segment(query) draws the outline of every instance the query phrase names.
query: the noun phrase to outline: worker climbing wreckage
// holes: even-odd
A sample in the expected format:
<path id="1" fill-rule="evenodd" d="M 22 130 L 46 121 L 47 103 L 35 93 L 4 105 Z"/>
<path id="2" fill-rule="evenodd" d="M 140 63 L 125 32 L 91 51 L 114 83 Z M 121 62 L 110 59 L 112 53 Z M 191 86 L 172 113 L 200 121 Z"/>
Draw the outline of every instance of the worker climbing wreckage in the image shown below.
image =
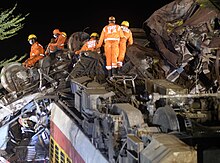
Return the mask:
<path id="1" fill-rule="evenodd" d="M 125 57 L 127 47 L 133 44 L 133 36 L 131 30 L 129 28 L 129 22 L 127 21 L 122 21 L 121 26 L 123 32 L 125 37 L 124 38 L 120 38 L 119 49 L 119 55 L 117 61 L 118 59 L 117 64 L 117 70 L 120 71 L 120 70 L 123 65 Z"/>
<path id="2" fill-rule="evenodd" d="M 56 52 L 64 49 L 67 37 L 66 33 L 64 32 L 62 32 L 58 29 L 54 29 L 53 31 L 53 35 L 55 39 L 56 40 L 54 40 L 48 44 L 47 48 L 45 52 L 46 55 L 51 54 L 52 52 L 52 54 Z"/>
<path id="3" fill-rule="evenodd" d="M 90 38 L 89 40 L 85 42 L 83 46 L 82 45 L 81 49 L 76 51 L 75 54 L 80 54 L 82 52 L 90 51 L 94 51 L 98 53 L 100 53 L 100 48 L 97 47 L 99 38 L 99 34 L 95 32 L 93 32 L 92 34 L 91 32 Z"/>
<path id="4" fill-rule="evenodd" d="M 102 30 L 98 45 L 98 47 L 101 47 L 104 42 L 104 51 L 106 59 L 106 68 L 108 72 L 108 77 L 110 78 L 112 75 L 117 73 L 117 58 L 119 55 L 119 43 L 121 38 L 125 37 L 120 25 L 116 24 L 116 20 L 114 16 L 110 16 L 108 20 L 109 24 L 105 26 Z"/>

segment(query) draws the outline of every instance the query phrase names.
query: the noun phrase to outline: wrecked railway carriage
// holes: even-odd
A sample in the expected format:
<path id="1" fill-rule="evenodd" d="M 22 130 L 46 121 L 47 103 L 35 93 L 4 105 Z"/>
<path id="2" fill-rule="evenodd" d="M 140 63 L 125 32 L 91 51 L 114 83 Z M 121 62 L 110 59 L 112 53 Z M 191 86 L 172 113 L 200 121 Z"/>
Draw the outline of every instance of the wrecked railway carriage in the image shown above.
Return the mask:
<path id="1" fill-rule="evenodd" d="M 121 74 L 113 76 L 112 80 L 106 79 L 105 58 L 103 53 L 99 54 L 92 52 L 83 52 L 79 59 L 72 52 L 80 48 L 84 40 L 88 39 L 89 35 L 84 32 L 75 32 L 70 36 L 66 50 L 57 53 L 55 57 L 45 57 L 34 68 L 26 69 L 19 63 L 10 63 L 1 69 L 1 86 L 0 112 L 1 132 L 0 136 L 1 158 L 13 162 L 70 162 L 85 163 L 93 162 L 146 163 L 161 162 L 165 163 L 176 162 L 206 162 L 214 158 L 214 162 L 220 162 L 219 157 L 212 157 L 220 153 L 219 135 L 220 131 L 219 96 L 219 14 L 218 3 L 206 0 L 201 1 L 184 0 L 171 2 L 155 12 L 143 24 L 143 29 L 137 28 L 132 28 L 134 44 L 127 49 L 126 58 Z"/>

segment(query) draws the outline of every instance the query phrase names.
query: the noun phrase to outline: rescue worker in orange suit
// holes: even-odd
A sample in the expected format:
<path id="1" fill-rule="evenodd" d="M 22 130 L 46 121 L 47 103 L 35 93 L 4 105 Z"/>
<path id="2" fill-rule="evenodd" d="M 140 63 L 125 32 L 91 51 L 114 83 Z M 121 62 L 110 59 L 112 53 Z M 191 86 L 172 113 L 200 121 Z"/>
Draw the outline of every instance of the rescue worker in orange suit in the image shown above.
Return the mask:
<path id="1" fill-rule="evenodd" d="M 31 34 L 28 36 L 28 40 L 31 45 L 30 57 L 24 62 L 23 61 L 23 66 L 28 67 L 33 67 L 35 64 L 37 62 L 44 57 L 44 55 L 45 51 L 43 47 L 37 40 L 37 39 L 36 35 L 32 34 Z"/>
<path id="2" fill-rule="evenodd" d="M 62 32 L 58 29 L 54 29 L 53 31 L 53 35 L 55 39 L 54 42 L 51 42 L 49 43 L 45 53 L 47 55 L 51 53 L 54 53 L 60 50 L 63 50 L 66 42 L 67 36 L 65 32 Z"/>
<path id="3" fill-rule="evenodd" d="M 125 37 L 120 39 L 119 48 L 119 54 L 117 64 L 118 68 L 118 72 L 119 71 L 123 64 L 126 52 L 127 46 L 132 45 L 133 43 L 133 36 L 131 30 L 129 28 L 129 22 L 127 21 L 122 21 L 121 26 L 121 28 L 123 32 Z"/>
<path id="4" fill-rule="evenodd" d="M 108 72 L 108 76 L 110 77 L 115 74 L 117 73 L 117 60 L 119 53 L 119 43 L 120 39 L 124 37 L 124 35 L 120 25 L 116 24 L 115 21 L 116 23 L 115 17 L 111 16 L 109 18 L 109 24 L 105 26 L 102 30 L 98 45 L 98 47 L 101 47 L 104 41 L 104 49 L 106 60 L 106 68 Z"/>
<path id="5" fill-rule="evenodd" d="M 99 34 L 95 32 L 94 32 L 90 35 L 90 39 L 84 43 L 80 50 L 76 51 L 75 54 L 79 54 L 84 51 L 94 51 L 100 53 L 100 48 L 97 48 L 99 36 Z"/>

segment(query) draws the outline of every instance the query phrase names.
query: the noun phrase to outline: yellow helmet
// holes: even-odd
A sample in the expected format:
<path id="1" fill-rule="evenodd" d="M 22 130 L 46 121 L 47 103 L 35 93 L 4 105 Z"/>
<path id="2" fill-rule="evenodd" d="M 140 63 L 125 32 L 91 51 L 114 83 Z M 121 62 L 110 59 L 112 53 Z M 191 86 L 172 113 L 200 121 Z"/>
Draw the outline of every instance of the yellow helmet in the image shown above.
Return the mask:
<path id="1" fill-rule="evenodd" d="M 109 19 L 109 21 L 115 21 L 115 17 L 114 16 L 110 16 Z"/>
<path id="2" fill-rule="evenodd" d="M 62 33 L 66 38 L 67 36 L 66 32 L 62 32 Z"/>
<path id="3" fill-rule="evenodd" d="M 94 32 L 89 36 L 92 37 L 99 37 L 99 34 L 95 32 Z"/>
<path id="4" fill-rule="evenodd" d="M 28 37 L 28 41 L 31 39 L 37 39 L 36 35 L 32 34 L 31 33 Z"/>
<path id="5" fill-rule="evenodd" d="M 122 21 L 121 25 L 129 27 L 129 22 L 127 21 Z"/>

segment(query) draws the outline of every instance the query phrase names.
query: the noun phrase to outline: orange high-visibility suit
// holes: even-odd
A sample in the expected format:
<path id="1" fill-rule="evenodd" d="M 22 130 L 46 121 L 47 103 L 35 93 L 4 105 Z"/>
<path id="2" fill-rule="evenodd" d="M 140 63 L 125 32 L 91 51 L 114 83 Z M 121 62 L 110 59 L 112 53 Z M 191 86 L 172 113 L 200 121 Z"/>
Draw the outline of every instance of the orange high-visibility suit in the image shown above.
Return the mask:
<path id="1" fill-rule="evenodd" d="M 98 45 L 100 48 L 103 43 L 104 40 L 104 48 L 106 59 L 106 68 L 107 70 L 111 70 L 113 68 L 117 68 L 117 58 L 119 54 L 119 43 L 120 39 L 124 37 L 123 31 L 122 30 L 120 26 L 114 23 L 109 23 L 109 24 L 105 26 L 102 30 Z"/>
<path id="2" fill-rule="evenodd" d="M 126 51 L 128 45 L 132 45 L 133 43 L 133 38 L 131 30 L 127 27 L 125 26 L 121 26 L 123 32 L 125 37 L 120 39 L 119 48 L 119 53 L 117 65 L 118 67 L 122 67 L 122 66 L 124 59 Z"/>
<path id="3" fill-rule="evenodd" d="M 55 43 L 50 43 L 49 42 L 48 47 L 46 51 L 46 54 L 53 53 L 57 51 L 57 50 L 61 50 L 64 49 L 64 46 L 67 38 L 65 33 L 64 32 L 60 32 L 57 34 L 59 34 L 57 38 L 53 41 L 55 41 Z"/>
<path id="4" fill-rule="evenodd" d="M 82 48 L 74 53 L 77 54 L 78 54 L 83 51 L 97 51 L 98 49 L 97 44 L 98 46 L 98 40 L 92 37 L 93 38 L 89 38 L 91 39 L 84 43 L 85 44 L 81 47 Z"/>
<path id="5" fill-rule="evenodd" d="M 31 45 L 30 57 L 22 64 L 26 67 L 31 67 L 35 65 L 35 63 L 44 57 L 44 53 L 45 51 L 42 45 L 37 42 L 36 42 Z"/>

